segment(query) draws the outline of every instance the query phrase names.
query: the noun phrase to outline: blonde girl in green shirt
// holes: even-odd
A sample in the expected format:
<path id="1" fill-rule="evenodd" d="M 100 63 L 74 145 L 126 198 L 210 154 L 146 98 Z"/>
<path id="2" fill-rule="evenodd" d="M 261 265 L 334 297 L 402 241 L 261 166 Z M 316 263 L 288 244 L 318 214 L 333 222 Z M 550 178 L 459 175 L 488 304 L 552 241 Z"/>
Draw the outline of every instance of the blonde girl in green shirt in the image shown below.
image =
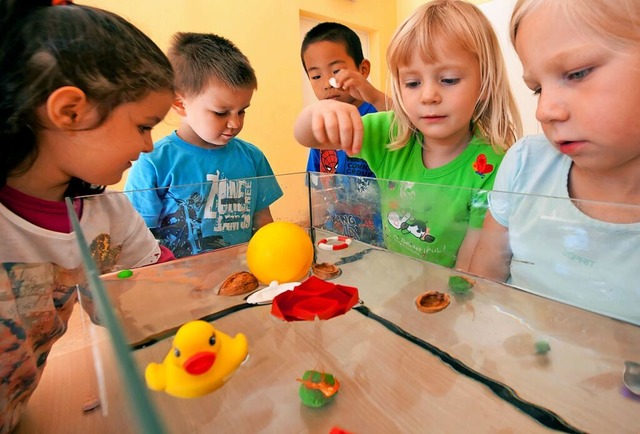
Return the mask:
<path id="1" fill-rule="evenodd" d="M 466 270 L 478 238 L 486 208 L 485 190 L 491 189 L 496 171 L 506 150 L 521 134 L 520 117 L 508 83 L 503 59 L 496 36 L 488 20 L 476 6 L 460 0 L 437 0 L 419 7 L 396 31 L 390 43 L 387 54 L 395 111 L 370 114 L 363 117 L 350 105 L 330 100 L 320 101 L 302 110 L 295 124 L 295 137 L 304 146 L 321 149 L 340 149 L 364 159 L 379 179 L 386 246 L 392 250 L 449 267 Z"/>

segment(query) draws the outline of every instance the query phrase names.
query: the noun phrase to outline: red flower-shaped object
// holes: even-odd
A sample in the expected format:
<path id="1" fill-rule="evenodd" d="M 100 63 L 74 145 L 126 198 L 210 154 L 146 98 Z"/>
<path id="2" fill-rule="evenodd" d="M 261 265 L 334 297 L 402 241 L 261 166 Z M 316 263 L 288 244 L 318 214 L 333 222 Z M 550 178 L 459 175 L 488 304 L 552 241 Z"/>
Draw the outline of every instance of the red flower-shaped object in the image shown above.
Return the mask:
<path id="1" fill-rule="evenodd" d="M 475 161 L 472 166 L 474 171 L 483 178 L 486 174 L 490 174 L 494 169 L 493 165 L 487 163 L 487 158 L 485 154 L 480 154 Z"/>
<path id="2" fill-rule="evenodd" d="M 292 290 L 280 294 L 273 299 L 271 314 L 286 321 L 314 320 L 316 316 L 320 319 L 329 319 L 343 314 L 350 310 L 358 301 L 359 297 L 357 288 L 335 284 L 320 279 L 312 275 L 304 282 Z"/>

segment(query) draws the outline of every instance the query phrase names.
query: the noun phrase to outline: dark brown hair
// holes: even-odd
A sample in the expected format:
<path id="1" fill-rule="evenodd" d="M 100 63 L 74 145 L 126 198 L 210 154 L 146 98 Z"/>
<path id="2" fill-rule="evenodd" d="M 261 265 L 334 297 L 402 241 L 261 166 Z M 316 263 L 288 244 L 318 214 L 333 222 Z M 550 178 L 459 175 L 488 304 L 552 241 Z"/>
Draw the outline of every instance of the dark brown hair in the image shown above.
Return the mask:
<path id="1" fill-rule="evenodd" d="M 51 1 L 23 0 L 0 0 L 0 186 L 5 185 L 8 176 L 20 168 L 26 171 L 37 157 L 36 133 L 40 127 L 36 117 L 36 109 L 46 102 L 52 92 L 63 86 L 73 86 L 83 90 L 90 102 L 96 106 L 100 114 L 99 126 L 118 105 L 143 99 L 150 91 L 173 90 L 173 73 L 169 61 L 155 43 L 138 29 L 118 15 L 96 8 L 71 4 L 51 7 Z M 82 180 L 72 179 L 66 194 L 72 196 L 103 191 L 103 187 L 89 185 Z"/>

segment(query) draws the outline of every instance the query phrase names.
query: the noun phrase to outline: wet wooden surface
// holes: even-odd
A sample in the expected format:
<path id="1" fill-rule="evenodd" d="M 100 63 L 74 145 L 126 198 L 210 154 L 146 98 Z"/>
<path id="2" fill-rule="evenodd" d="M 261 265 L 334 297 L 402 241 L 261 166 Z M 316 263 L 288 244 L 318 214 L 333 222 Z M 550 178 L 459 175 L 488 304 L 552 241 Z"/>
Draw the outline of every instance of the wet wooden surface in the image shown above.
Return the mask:
<path id="1" fill-rule="evenodd" d="M 328 321 L 286 323 L 270 315 L 270 306 L 251 307 L 217 319 L 213 325 L 228 334 L 245 333 L 249 342 L 250 357 L 223 388 L 203 398 L 180 400 L 155 391 L 150 395 L 170 432 L 296 432 L 327 433 L 335 426 L 357 433 L 466 432 L 541 432 L 549 429 L 490 389 L 489 384 L 502 385 L 522 402 L 554 413 L 571 428 L 592 432 L 640 432 L 640 399 L 625 391 L 621 379 L 625 360 L 640 360 L 640 328 L 480 279 L 466 296 L 451 293 L 446 282 L 453 271 L 355 243 L 343 251 L 318 251 L 317 261 L 335 263 L 342 269 L 342 275 L 332 282 L 357 287 L 364 306 L 372 311 L 372 318 L 356 310 Z M 130 343 L 137 343 L 194 319 L 243 303 L 245 296 L 218 297 L 217 286 L 232 272 L 247 270 L 243 246 L 238 247 L 134 271 L 134 277 L 124 280 L 108 275 L 103 279 Z M 107 390 L 108 415 L 96 410 L 83 414 L 82 405 L 95 390 L 90 342 L 76 307 L 69 331 L 54 348 L 44 375 L 18 432 L 137 432 L 104 330 L 97 327 L 94 340 L 102 350 Z M 315 410 L 302 406 L 297 395 L 298 379 L 305 370 L 314 368 L 333 373 L 343 385 L 334 403 Z M 451 294 L 451 306 L 435 315 L 419 312 L 414 305 L 415 298 L 430 289 Z M 149 362 L 160 362 L 171 346 L 169 338 L 133 353 L 141 373 Z M 479 381 L 442 361 L 442 353 L 488 382 Z M 539 340 L 549 343 L 551 351 L 536 355 L 535 345 Z M 375 315 L 391 322 L 398 334 L 376 320 Z M 424 342 L 436 350 L 435 354 L 414 342 Z"/>

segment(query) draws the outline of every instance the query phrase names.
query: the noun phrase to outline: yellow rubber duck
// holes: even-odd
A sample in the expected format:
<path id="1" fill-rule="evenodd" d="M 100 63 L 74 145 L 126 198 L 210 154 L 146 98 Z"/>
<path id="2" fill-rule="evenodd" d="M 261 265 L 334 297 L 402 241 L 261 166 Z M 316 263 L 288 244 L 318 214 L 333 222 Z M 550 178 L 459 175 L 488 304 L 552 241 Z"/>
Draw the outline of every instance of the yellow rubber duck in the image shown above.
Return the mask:
<path id="1" fill-rule="evenodd" d="M 162 391 L 173 396 L 183 398 L 193 398 L 202 396 L 212 392 L 220 387 L 227 381 L 246 358 L 248 353 L 248 345 L 245 335 L 239 333 L 233 338 L 215 329 L 212 324 L 199 320 L 184 323 L 175 335 L 171 351 L 167 355 L 161 364 L 155 363 L 150 363 L 145 370 L 145 377 L 147 385 L 151 390 Z"/>

